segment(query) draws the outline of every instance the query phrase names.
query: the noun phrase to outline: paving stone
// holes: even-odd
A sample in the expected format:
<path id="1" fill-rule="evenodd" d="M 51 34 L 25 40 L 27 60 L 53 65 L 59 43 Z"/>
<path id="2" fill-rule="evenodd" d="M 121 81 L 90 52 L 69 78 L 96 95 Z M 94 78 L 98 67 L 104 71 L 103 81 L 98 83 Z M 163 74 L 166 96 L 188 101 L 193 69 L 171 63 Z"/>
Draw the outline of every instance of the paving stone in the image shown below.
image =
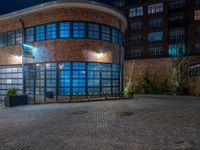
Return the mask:
<path id="1" fill-rule="evenodd" d="M 165 98 L 147 98 L 139 97 L 137 101 L 131 100 L 103 101 L 99 102 L 79 103 L 52 104 L 23 106 L 10 108 L 0 107 L 0 150 L 80 150 L 78 149 L 85 150 L 200 150 L 200 102 L 199 98 Z"/>

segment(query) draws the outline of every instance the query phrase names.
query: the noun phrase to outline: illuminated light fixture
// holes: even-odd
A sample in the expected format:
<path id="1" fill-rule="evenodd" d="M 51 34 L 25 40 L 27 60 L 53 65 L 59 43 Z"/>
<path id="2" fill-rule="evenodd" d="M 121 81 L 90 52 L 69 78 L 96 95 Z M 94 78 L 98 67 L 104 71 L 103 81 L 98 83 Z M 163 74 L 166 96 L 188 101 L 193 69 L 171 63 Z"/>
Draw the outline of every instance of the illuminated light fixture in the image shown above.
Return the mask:
<path id="1" fill-rule="evenodd" d="M 34 47 L 30 45 L 24 44 L 23 43 L 24 48 L 31 49 L 35 48 Z"/>
<path id="2" fill-rule="evenodd" d="M 103 55 L 103 53 L 101 52 L 99 53 L 96 54 L 96 55 L 98 59 L 102 57 Z"/>

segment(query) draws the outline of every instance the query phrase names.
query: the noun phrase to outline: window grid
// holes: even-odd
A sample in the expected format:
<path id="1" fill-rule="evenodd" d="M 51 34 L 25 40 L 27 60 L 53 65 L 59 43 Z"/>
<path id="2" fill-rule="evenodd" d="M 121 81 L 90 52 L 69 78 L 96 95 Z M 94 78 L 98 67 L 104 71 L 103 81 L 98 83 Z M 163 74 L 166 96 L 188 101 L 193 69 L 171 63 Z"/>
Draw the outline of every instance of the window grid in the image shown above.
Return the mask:
<path id="1" fill-rule="evenodd" d="M 31 28 L 27 28 L 25 31 L 25 36 L 26 34 L 25 38 L 26 36 L 25 40 L 26 38 L 26 42 L 33 42 L 34 40 L 34 29 L 32 26 Z"/>
<path id="2" fill-rule="evenodd" d="M 57 28 L 56 23 L 50 23 L 52 24 L 47 24 L 46 27 L 46 38 L 47 40 L 52 39 L 56 39 L 57 37 L 57 33 L 56 35 L 57 31 Z"/>
<path id="3" fill-rule="evenodd" d="M 45 29 L 44 25 L 39 25 L 41 26 L 36 26 L 36 41 L 41 41 L 45 40 Z"/>
<path id="4" fill-rule="evenodd" d="M 49 23 L 42 25 L 38 25 L 34 27 L 29 27 L 25 29 L 25 41 L 28 42 L 40 41 L 52 39 L 56 39 L 57 37 L 57 33 L 59 38 L 68 38 L 72 37 L 71 32 L 73 27 L 68 24 L 72 24 L 72 22 L 70 21 L 60 21 L 62 22 L 58 22 L 58 34 L 57 31 L 57 22 L 55 23 Z M 117 44 L 121 44 L 122 42 L 121 32 L 119 32 L 119 30 L 112 27 L 106 25 L 102 25 L 95 23 L 82 22 L 85 24 L 85 28 L 88 26 L 87 30 L 85 29 L 84 30 L 80 28 L 81 30 L 79 33 L 79 26 L 77 29 L 76 34 L 77 38 L 86 38 L 93 39 L 104 40 Z M 19 29 L 18 30 L 10 31 L 4 33 L 0 33 L 0 47 L 4 47 L 12 45 L 17 45 L 22 43 L 22 31 L 23 30 Z M 101 27 L 99 26 L 103 26 L 103 30 Z"/>
<path id="5" fill-rule="evenodd" d="M 138 7 L 134 8 L 131 8 L 129 11 L 129 17 L 131 17 L 142 16 L 143 14 L 143 7 Z"/>
<path id="6" fill-rule="evenodd" d="M 163 3 L 158 3 L 160 4 L 156 4 L 150 5 L 148 7 L 148 14 L 152 14 L 156 13 L 163 12 Z"/>

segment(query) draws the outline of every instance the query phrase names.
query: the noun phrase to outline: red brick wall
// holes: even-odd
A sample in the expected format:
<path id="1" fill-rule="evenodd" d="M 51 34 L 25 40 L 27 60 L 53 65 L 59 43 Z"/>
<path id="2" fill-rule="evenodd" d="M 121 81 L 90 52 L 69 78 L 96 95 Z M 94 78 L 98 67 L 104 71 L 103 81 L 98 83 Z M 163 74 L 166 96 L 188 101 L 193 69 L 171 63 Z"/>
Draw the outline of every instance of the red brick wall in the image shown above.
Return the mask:
<path id="1" fill-rule="evenodd" d="M 109 14 L 102 12 L 90 9 L 76 8 L 59 8 L 57 9 L 52 9 L 35 12 L 30 14 L 24 15 L 0 22 L 0 32 L 3 32 L 12 30 L 16 29 L 21 28 L 21 25 L 19 21 L 19 18 L 23 18 L 25 23 L 25 27 L 51 22 L 65 20 L 84 21 L 89 21 L 99 23 L 101 23 L 113 26 L 117 28 L 119 28 L 119 19 Z"/>
<path id="2" fill-rule="evenodd" d="M 97 40 L 83 39 L 59 39 L 55 40 L 50 40 L 39 42 L 29 43 L 34 46 L 34 54 L 35 60 L 30 59 L 26 59 L 26 63 L 38 62 L 42 62 L 65 61 L 91 61 L 100 62 L 119 63 L 119 53 L 120 49 L 119 45 L 104 41 Z M 44 10 L 37 12 L 32 13 L 18 17 L 13 18 L 8 20 L 0 21 L 0 32 L 4 32 L 21 28 L 20 21 L 19 23 L 19 18 L 23 18 L 26 27 L 56 21 L 68 20 L 81 21 L 88 21 L 100 23 L 110 25 L 118 28 L 120 27 L 120 23 L 119 19 L 109 14 L 95 10 L 90 9 L 76 8 L 61 8 L 55 9 Z M 21 63 L 21 46 L 8 46 L 10 47 L 0 48 L 0 65 L 17 64 Z M 103 52 L 103 55 L 100 57 L 98 57 L 98 52 Z"/>
<path id="3" fill-rule="evenodd" d="M 26 58 L 26 63 L 39 62 L 44 62 L 65 61 L 87 61 L 115 63 L 118 64 L 119 62 L 119 46 L 116 44 L 111 43 L 98 40 L 80 39 L 58 39 L 56 40 L 47 40 L 47 41 L 31 43 L 34 47 L 33 49 L 33 53 L 34 59 L 30 59 Z M 0 56 L 0 65 L 15 64 L 20 64 L 21 62 L 21 47 L 19 46 L 9 46 L 11 47 L 0 48 L 1 55 Z M 99 53 L 103 53 L 100 57 Z"/>
<path id="4" fill-rule="evenodd" d="M 173 88 L 173 75 L 174 77 L 173 71 L 171 67 L 172 63 L 172 58 L 156 58 L 154 59 L 147 59 L 129 60 L 125 60 L 124 69 L 124 85 L 128 84 L 129 85 L 133 85 L 137 86 L 143 77 L 146 72 L 148 72 L 152 75 L 156 75 L 155 74 L 160 76 L 164 79 L 167 78 L 172 86 Z M 190 92 L 195 95 L 198 93 L 200 93 L 200 78 L 198 77 L 191 77 L 190 80 Z M 200 60 L 200 56 L 193 56 L 189 58 L 191 62 L 195 62 Z M 184 61 L 185 64 L 187 62 L 187 58 L 185 56 Z M 185 81 L 185 87 L 187 87 L 187 81 Z M 186 67 L 185 70 L 187 67 L 186 65 Z"/>

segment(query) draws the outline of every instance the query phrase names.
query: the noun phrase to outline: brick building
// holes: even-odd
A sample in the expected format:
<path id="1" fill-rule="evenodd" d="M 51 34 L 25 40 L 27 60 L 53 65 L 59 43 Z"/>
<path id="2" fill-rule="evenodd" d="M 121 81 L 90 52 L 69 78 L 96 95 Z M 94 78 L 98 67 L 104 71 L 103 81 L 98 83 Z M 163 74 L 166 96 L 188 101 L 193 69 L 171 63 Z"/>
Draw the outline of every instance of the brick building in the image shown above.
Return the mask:
<path id="1" fill-rule="evenodd" d="M 46 3 L 0 16 L 0 98 L 3 99 L 5 97 L 7 89 L 11 87 L 17 88 L 19 93 L 23 91 L 27 93 L 32 101 L 39 102 L 61 101 L 67 99 L 69 95 L 98 95 L 101 93 L 118 93 L 121 89 L 122 72 L 121 68 L 123 61 L 123 57 L 122 35 L 126 28 L 127 24 L 126 18 L 118 10 L 106 5 L 100 3 L 84 1 L 56 1 Z M 44 95 L 53 94 L 53 99 L 49 99 Z M 24 66 L 21 65 L 24 60 Z"/>
<path id="2" fill-rule="evenodd" d="M 189 67 L 190 69 L 190 78 L 185 79 L 187 83 L 185 85 L 186 87 L 189 86 L 191 94 L 200 95 L 200 68 L 198 64 L 200 63 L 200 0 L 128 0 L 113 0 L 113 6 L 119 9 L 125 13 L 127 17 L 128 21 L 128 28 L 125 35 L 125 57 L 124 80 L 124 84 L 138 84 L 138 83 L 146 72 L 153 74 L 157 73 L 161 76 L 166 77 L 170 80 L 172 76 L 171 67 L 172 58 L 178 54 L 185 56 L 184 61 L 186 73 Z M 177 45 L 182 45 L 180 50 L 177 49 Z"/>

